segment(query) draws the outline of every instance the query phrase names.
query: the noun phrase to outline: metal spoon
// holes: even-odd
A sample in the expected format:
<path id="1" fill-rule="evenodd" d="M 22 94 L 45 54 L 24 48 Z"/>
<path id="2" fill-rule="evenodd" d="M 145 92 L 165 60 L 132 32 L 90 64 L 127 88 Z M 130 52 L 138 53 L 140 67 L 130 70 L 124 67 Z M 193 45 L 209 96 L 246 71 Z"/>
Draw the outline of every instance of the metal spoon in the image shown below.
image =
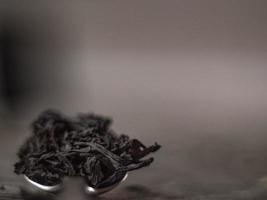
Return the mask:
<path id="1" fill-rule="evenodd" d="M 106 187 L 95 188 L 88 185 L 85 186 L 85 193 L 91 196 L 99 195 L 107 192 L 113 189 L 119 185 L 121 183 L 128 177 L 128 173 L 126 172 L 124 176 L 115 183 Z"/>
<path id="2" fill-rule="evenodd" d="M 99 195 L 107 192 L 115 188 L 116 187 L 127 178 L 128 174 L 129 173 L 125 173 L 124 176 L 115 183 L 105 187 L 95 188 L 88 185 L 85 186 L 85 190 L 86 194 L 90 195 L 91 196 Z M 62 189 L 63 187 L 63 183 L 62 183 L 55 185 L 51 186 L 43 185 L 32 180 L 28 177 L 25 175 L 24 174 L 24 178 L 30 185 L 34 186 L 34 188 L 40 189 L 40 190 L 48 192 L 56 192 Z"/>
<path id="3" fill-rule="evenodd" d="M 62 190 L 63 184 L 64 183 L 62 183 L 55 185 L 51 186 L 43 185 L 32 180 L 28 177 L 25 174 L 24 176 L 25 180 L 29 183 L 36 188 L 40 189 L 44 191 L 51 192 L 55 192 L 60 190 L 61 188 Z"/>

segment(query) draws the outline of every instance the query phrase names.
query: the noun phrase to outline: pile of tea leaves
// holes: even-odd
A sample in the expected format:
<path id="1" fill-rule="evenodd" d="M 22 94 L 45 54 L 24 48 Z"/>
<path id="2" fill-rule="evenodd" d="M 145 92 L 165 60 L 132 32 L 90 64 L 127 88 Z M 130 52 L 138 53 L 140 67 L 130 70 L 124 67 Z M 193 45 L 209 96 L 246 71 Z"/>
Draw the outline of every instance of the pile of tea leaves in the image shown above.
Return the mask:
<path id="1" fill-rule="evenodd" d="M 150 153 L 156 151 L 161 147 L 156 143 L 148 148 L 136 139 L 131 139 L 126 135 L 119 135 L 110 129 L 112 121 L 110 118 L 98 115 L 92 113 L 80 114 L 75 117 L 68 117 L 57 111 L 53 110 L 46 110 L 32 123 L 32 135 L 27 139 L 18 152 L 19 161 L 15 165 L 15 172 L 18 174 L 23 174 L 32 180 L 41 184 L 49 186 L 59 184 L 65 176 L 80 176 L 85 177 L 89 185 L 97 188 L 108 183 L 113 182 L 128 171 L 135 170 L 149 165 L 153 162 L 153 158 L 141 159 Z"/>

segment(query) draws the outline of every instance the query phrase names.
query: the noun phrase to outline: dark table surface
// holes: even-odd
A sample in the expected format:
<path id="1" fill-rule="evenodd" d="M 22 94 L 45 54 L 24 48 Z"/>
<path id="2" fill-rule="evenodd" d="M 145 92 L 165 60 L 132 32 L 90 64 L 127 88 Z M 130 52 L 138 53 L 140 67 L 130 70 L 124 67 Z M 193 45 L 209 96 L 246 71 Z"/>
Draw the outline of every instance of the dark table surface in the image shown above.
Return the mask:
<path id="1" fill-rule="evenodd" d="M 158 135 L 147 137 L 138 136 L 146 145 L 157 141 L 163 145 L 162 149 L 154 155 L 155 159 L 154 163 L 149 167 L 139 170 L 130 173 L 126 181 L 117 188 L 97 198 L 102 199 L 114 199 L 118 200 L 129 199 L 173 199 L 196 200 L 262 200 L 267 199 L 267 179 L 265 175 L 267 171 L 266 158 L 266 146 L 264 140 L 260 140 L 247 142 L 239 137 L 227 136 L 219 137 L 203 135 L 200 137 L 194 136 L 194 141 L 190 136 L 177 139 L 173 138 L 166 138 Z M 36 195 L 26 190 L 24 178 L 13 173 L 13 164 L 17 161 L 16 152 L 18 148 L 27 136 L 27 134 L 20 134 L 28 131 L 27 120 L 21 123 L 7 124 L 1 128 L 0 153 L 0 199 L 62 199 L 66 200 L 71 199 L 93 199 L 84 194 L 82 190 L 83 182 L 80 178 L 70 178 L 66 180 L 64 190 L 58 194 L 40 193 Z"/>

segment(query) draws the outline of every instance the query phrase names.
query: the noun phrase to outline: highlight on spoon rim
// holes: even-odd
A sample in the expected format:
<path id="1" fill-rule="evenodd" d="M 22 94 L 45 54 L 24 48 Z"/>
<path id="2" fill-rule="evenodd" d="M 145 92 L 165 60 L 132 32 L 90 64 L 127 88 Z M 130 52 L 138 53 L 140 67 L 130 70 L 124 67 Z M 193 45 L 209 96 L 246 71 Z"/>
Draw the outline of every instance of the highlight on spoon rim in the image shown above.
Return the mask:
<path id="1" fill-rule="evenodd" d="M 43 185 L 32 180 L 28 177 L 25 174 L 24 177 L 26 180 L 28 182 L 34 186 L 42 190 L 50 192 L 54 192 L 59 190 L 61 189 L 63 185 L 62 183 L 55 185 L 51 186 Z"/>
<path id="2" fill-rule="evenodd" d="M 94 188 L 90 186 L 86 185 L 85 188 L 85 192 L 90 195 L 97 195 L 105 193 L 113 189 L 119 185 L 121 183 L 127 179 L 128 175 L 128 173 L 125 173 L 124 177 L 119 181 L 110 186 L 102 188 Z"/>

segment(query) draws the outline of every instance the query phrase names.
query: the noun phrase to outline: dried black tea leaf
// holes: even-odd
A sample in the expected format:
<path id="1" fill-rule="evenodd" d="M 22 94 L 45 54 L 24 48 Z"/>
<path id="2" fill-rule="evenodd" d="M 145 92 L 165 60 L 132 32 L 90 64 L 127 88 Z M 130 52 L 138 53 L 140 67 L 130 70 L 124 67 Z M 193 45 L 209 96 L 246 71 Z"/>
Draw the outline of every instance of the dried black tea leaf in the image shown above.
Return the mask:
<path id="1" fill-rule="evenodd" d="M 110 118 L 90 113 L 85 114 L 81 114 L 73 118 L 68 117 L 57 111 L 47 110 L 40 115 L 32 124 L 32 134 L 25 142 L 19 150 L 18 155 L 20 160 L 15 165 L 15 172 L 18 174 L 24 174 L 32 180 L 44 185 L 55 185 L 61 182 L 63 176 L 79 176 L 86 177 L 88 184 L 97 188 L 115 182 L 121 178 L 125 172 L 138 169 L 150 165 L 154 158 L 141 159 L 149 154 L 158 150 L 161 146 L 156 143 L 148 148 L 137 139 L 131 139 L 126 135 L 119 135 L 110 129 L 112 121 Z"/>

